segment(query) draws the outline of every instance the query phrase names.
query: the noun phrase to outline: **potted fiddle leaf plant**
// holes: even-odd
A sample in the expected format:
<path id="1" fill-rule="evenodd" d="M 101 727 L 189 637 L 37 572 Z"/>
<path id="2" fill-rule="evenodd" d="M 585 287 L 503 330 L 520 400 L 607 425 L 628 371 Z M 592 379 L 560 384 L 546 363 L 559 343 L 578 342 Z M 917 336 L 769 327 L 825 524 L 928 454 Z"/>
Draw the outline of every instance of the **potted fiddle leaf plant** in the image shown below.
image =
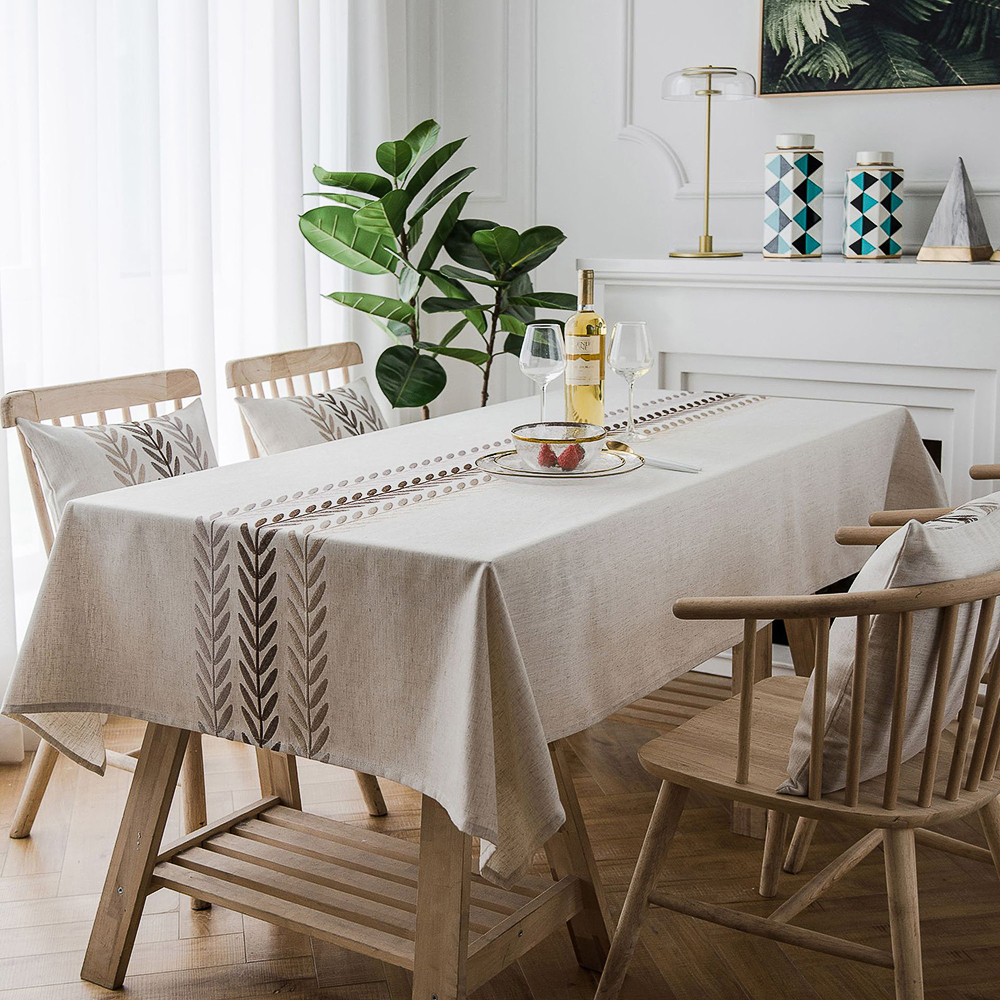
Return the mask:
<path id="1" fill-rule="evenodd" d="M 332 202 L 307 211 L 299 218 L 300 231 L 310 244 L 335 261 L 363 274 L 390 275 L 396 280 L 396 297 L 360 292 L 333 292 L 325 296 L 347 307 L 364 312 L 382 327 L 393 343 L 380 355 L 375 370 L 376 380 L 392 407 L 421 407 L 425 418 L 429 415 L 428 405 L 442 392 L 448 377 L 438 358 L 446 357 L 474 365 L 482 370 L 482 404 L 486 404 L 493 360 L 505 351 L 518 354 L 525 324 L 534 319 L 536 308 L 574 309 L 576 304 L 571 294 L 534 292 L 529 273 L 551 254 L 566 237 L 554 227 L 534 227 L 522 233 L 481 220 L 462 220 L 460 216 L 471 193 L 466 190 L 453 196 L 424 240 L 427 214 L 464 182 L 475 168 L 468 166 L 456 170 L 427 190 L 432 180 L 462 147 L 464 137 L 437 147 L 439 125 L 429 119 L 414 127 L 403 139 L 384 142 L 376 148 L 376 162 L 383 173 L 326 170 L 316 165 L 313 176 L 327 190 L 311 193 Z M 461 317 L 435 342 L 421 330 L 421 313 L 456 312 Z M 455 346 L 454 340 L 470 325 L 483 343 L 475 348 Z M 466 281 L 489 290 L 489 301 L 481 304 L 469 290 Z M 437 266 L 442 249 L 461 267 L 449 264 Z M 428 281 L 439 294 L 423 295 Z"/>

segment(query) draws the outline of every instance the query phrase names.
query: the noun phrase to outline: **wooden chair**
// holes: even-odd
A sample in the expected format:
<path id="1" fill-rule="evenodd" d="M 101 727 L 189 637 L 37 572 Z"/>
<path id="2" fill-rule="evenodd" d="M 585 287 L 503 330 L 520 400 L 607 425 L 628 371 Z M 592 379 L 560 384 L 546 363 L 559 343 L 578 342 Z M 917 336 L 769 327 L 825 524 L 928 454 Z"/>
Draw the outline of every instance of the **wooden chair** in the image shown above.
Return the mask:
<path id="1" fill-rule="evenodd" d="M 266 398 L 265 386 L 270 387 L 270 398 L 295 395 L 298 391 L 307 394 L 331 389 L 330 374 L 331 370 L 339 370 L 344 384 L 349 380 L 349 367 L 363 363 L 361 348 L 356 342 L 341 342 L 228 361 L 226 365 L 227 387 L 236 389 L 238 396 Z M 240 414 L 250 459 L 260 457 L 257 445 L 245 418 Z M 320 375 L 321 389 L 313 389 L 312 375 Z M 294 382 L 296 376 L 302 379 L 302 390 L 296 390 Z M 283 385 L 285 392 L 280 391 L 279 382 Z"/>
<path id="2" fill-rule="evenodd" d="M 680 619 L 744 619 L 744 655 L 741 696 L 707 711 L 641 749 L 640 763 L 663 781 L 597 994 L 597 1000 L 617 998 L 639 935 L 641 920 L 648 903 L 769 939 L 895 970 L 896 1000 L 923 1000 L 923 985 L 915 853 L 916 841 L 1000 866 L 1000 781 L 996 774 L 1000 745 L 1000 670 L 992 669 L 981 719 L 975 724 L 976 697 L 988 654 L 987 645 L 1000 587 L 1000 573 L 928 586 L 813 596 L 679 600 L 673 610 Z M 769 812 L 760 895 L 774 896 L 788 818 L 830 819 L 857 826 L 865 835 L 766 918 L 657 891 L 657 877 L 691 788 L 765 807 Z M 814 719 L 825 719 L 829 630 L 833 617 L 856 616 L 858 637 L 853 668 L 853 710 L 849 732 L 846 789 L 822 795 L 824 729 L 812 729 L 808 798 L 776 794 L 785 776 L 790 745 L 808 680 L 801 677 L 770 678 L 753 685 L 752 665 L 758 622 L 778 618 L 812 620 L 816 633 Z M 794 926 L 789 922 L 879 845 L 884 845 L 892 951 Z M 859 782 L 870 617 L 874 615 L 898 616 L 899 636 L 887 771 L 882 777 Z M 902 764 L 913 613 L 928 609 L 944 609 L 930 728 L 923 752 Z M 972 660 L 956 732 L 945 730 L 945 705 L 959 605 L 979 605 Z M 934 826 L 978 811 L 990 848 L 989 852 L 933 831 Z"/>
<path id="3" fill-rule="evenodd" d="M 313 388 L 312 376 L 319 375 L 322 391 L 331 389 L 330 371 L 339 369 L 343 383 L 349 380 L 349 366 L 363 363 L 361 348 L 355 341 L 318 346 L 228 361 L 225 367 L 227 386 L 236 389 L 238 396 L 266 398 L 265 386 L 270 387 L 270 398 L 295 395 L 299 391 L 309 394 L 319 390 Z M 369 814 L 373 816 L 385 816 L 388 811 L 376 777 L 356 770 L 355 775 Z M 260 458 L 257 444 L 247 422 L 241 411 L 241 420 L 250 459 Z M 297 391 L 294 380 L 298 376 L 302 381 L 302 389 Z M 283 394 L 279 384 L 286 390 Z"/>
<path id="4" fill-rule="evenodd" d="M 853 526 L 840 528 L 835 536 L 838 543 L 844 545 L 879 545 L 899 528 L 912 520 L 926 522 L 951 512 L 953 507 L 905 509 L 880 511 L 869 515 L 869 526 Z M 817 825 L 817 820 L 800 818 L 796 824 L 782 870 L 788 873 L 797 874 L 803 870 Z M 968 472 L 972 481 L 988 481 L 1000 479 L 1000 464 L 972 466 Z M 800 626 L 808 626 L 797 630 L 800 635 L 807 633 L 811 623 L 799 622 Z M 976 701 L 980 708 L 983 704 L 983 695 Z"/>
<path id="5" fill-rule="evenodd" d="M 133 420 L 132 409 L 142 407 L 151 418 L 158 414 L 157 404 L 172 402 L 172 409 L 180 409 L 185 400 L 201 395 L 200 382 L 195 372 L 187 368 L 16 391 L 6 394 L 0 401 L 0 422 L 4 428 L 16 427 L 17 418 L 40 422 L 49 421 L 58 427 L 64 419 L 72 419 L 74 426 L 84 426 L 87 416 L 95 417 L 94 423 L 108 423 L 108 411 L 120 411 L 122 421 Z M 29 836 L 59 753 L 51 744 L 41 740 L 21 795 L 9 833 L 10 838 L 19 839 Z M 188 742 L 181 775 L 185 828 L 189 833 L 205 825 L 207 819 L 201 736 L 194 732 Z M 38 470 L 27 442 L 18 427 L 17 432 L 29 487 L 46 554 L 50 554 L 56 529 L 46 506 Z M 107 750 L 108 765 L 132 772 L 136 770 L 139 747 L 125 753 Z M 203 909 L 211 904 L 192 899 L 192 908 Z"/>

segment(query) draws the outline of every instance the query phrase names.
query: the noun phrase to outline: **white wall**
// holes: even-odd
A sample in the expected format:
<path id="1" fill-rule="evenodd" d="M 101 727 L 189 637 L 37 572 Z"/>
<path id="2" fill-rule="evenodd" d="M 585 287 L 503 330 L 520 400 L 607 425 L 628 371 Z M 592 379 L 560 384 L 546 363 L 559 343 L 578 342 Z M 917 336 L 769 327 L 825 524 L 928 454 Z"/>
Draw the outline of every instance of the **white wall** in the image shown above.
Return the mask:
<path id="1" fill-rule="evenodd" d="M 700 102 L 663 102 L 659 96 L 663 75 L 682 66 L 709 63 L 740 66 L 757 75 L 760 0 L 409 0 L 410 52 L 430 79 L 417 105 L 438 111 L 446 130 L 468 130 L 479 184 L 488 199 L 470 205 L 501 222 L 554 224 L 568 233 L 567 243 L 543 270 L 546 285 L 572 291 L 576 257 L 662 257 L 679 245 L 694 245 L 701 226 L 704 108 Z M 742 102 L 717 102 L 714 135 L 712 228 L 718 248 L 760 250 L 762 157 L 779 131 L 812 131 L 826 154 L 828 191 L 825 241 L 830 251 L 839 247 L 843 171 L 861 148 L 893 149 L 906 177 L 903 245 L 916 250 L 957 155 L 963 155 L 996 245 L 1000 238 L 1000 90 L 765 98 Z M 510 392 L 523 389 L 515 374 Z"/>
<path id="2" fill-rule="evenodd" d="M 665 73 L 689 65 L 734 65 L 758 74 L 760 0 L 700 0 L 695 4 L 669 0 L 539 0 L 538 9 L 538 215 L 570 232 L 569 256 L 661 257 L 680 244 L 693 245 L 701 228 L 704 105 L 700 102 L 667 102 L 660 99 L 660 84 Z M 831 251 L 839 246 L 843 168 L 853 164 L 858 149 L 892 149 L 905 173 L 908 196 L 904 217 L 903 245 L 917 249 L 957 155 L 963 155 L 996 243 L 1000 241 L 1000 90 L 776 97 L 736 102 L 716 102 L 714 109 L 713 232 L 719 249 L 760 250 L 762 157 L 780 131 L 813 131 L 826 155 L 826 188 L 837 192 L 826 201 L 825 242 Z"/>

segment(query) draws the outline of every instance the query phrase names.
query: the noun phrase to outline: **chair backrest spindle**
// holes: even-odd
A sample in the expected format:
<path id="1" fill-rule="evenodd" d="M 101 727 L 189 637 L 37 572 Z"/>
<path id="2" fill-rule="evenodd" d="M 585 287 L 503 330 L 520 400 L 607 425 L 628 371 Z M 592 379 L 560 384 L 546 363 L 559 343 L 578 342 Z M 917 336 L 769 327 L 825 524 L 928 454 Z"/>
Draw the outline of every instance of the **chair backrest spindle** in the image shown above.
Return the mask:
<path id="1" fill-rule="evenodd" d="M 883 802 L 883 808 L 894 809 L 898 801 L 899 785 L 905 729 L 913 623 L 912 612 L 905 611 L 898 614 L 898 641 L 889 748 Z"/>
<path id="2" fill-rule="evenodd" d="M 943 612 L 934 690 L 931 707 L 930 723 L 925 747 L 921 780 L 918 795 L 918 804 L 923 807 L 929 806 L 932 800 L 943 728 L 946 722 L 944 715 L 951 676 L 959 606 L 952 605 L 945 608 Z"/>
<path id="3" fill-rule="evenodd" d="M 750 754 L 752 730 L 752 719 L 754 688 L 754 677 L 756 658 L 757 624 L 756 619 L 745 619 L 742 649 L 741 680 L 736 779 L 736 784 L 747 784 L 749 779 Z"/>
<path id="4" fill-rule="evenodd" d="M 865 700 L 867 689 L 867 675 L 870 628 L 870 615 L 858 615 L 856 621 L 855 659 L 852 683 L 852 710 L 850 724 L 845 803 L 850 806 L 857 805 L 859 797 L 862 742 Z"/>
<path id="5" fill-rule="evenodd" d="M 1000 661 L 1000 648 L 997 649 L 991 663 L 985 701 L 980 718 L 980 723 L 972 753 L 965 786 L 967 791 L 976 791 L 985 772 L 985 765 L 989 749 L 990 739 L 998 719 L 998 704 L 1000 704 L 1000 670 L 997 665 Z"/>
<path id="6" fill-rule="evenodd" d="M 949 772 L 948 782 L 945 796 L 947 800 L 954 801 L 959 796 L 980 685 L 983 679 L 989 640 L 997 598 L 991 597 L 981 601 L 973 650 L 962 707 L 959 716 L 959 724 Z"/>
<path id="7" fill-rule="evenodd" d="M 823 748 L 826 712 L 830 619 L 823 618 L 816 620 L 816 639 L 813 681 L 814 686 L 813 697 L 810 763 L 808 797 L 814 800 L 822 798 L 823 757 Z"/>

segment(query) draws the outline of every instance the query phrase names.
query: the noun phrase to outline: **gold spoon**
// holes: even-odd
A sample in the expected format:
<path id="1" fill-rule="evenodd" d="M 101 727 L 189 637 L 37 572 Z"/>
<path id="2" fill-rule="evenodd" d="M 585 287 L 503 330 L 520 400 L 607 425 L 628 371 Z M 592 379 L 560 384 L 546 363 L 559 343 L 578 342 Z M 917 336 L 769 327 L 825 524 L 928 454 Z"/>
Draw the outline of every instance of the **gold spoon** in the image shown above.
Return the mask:
<path id="1" fill-rule="evenodd" d="M 644 458 L 644 464 L 657 468 L 672 471 L 696 474 L 700 472 L 700 468 L 654 458 Z M 632 454 L 638 454 L 626 443 L 621 441 L 608 439 L 604 444 L 607 450 Z"/>

